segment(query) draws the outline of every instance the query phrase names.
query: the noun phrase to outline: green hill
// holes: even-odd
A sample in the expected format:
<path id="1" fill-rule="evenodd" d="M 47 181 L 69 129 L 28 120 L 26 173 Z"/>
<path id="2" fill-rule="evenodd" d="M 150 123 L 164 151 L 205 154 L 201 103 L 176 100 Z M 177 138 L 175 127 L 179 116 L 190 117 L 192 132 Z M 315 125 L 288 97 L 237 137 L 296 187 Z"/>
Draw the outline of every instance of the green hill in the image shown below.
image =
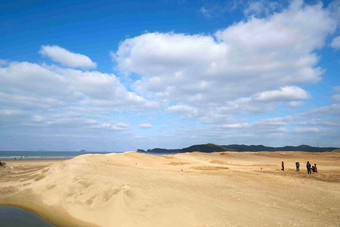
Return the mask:
<path id="1" fill-rule="evenodd" d="M 182 149 L 181 152 L 192 152 L 196 151 L 209 153 L 212 152 L 230 151 L 233 151 L 233 149 L 228 148 L 213 144 L 209 143 L 210 144 L 195 145 L 185 148 Z"/>
<path id="2" fill-rule="evenodd" d="M 261 151 L 295 151 L 318 152 L 328 152 L 332 151 L 336 152 L 340 152 L 340 149 L 333 147 L 314 147 L 306 145 L 295 146 L 273 147 L 269 147 L 261 145 L 240 145 L 236 144 L 226 145 L 219 146 L 214 144 L 208 143 L 209 144 L 194 145 L 186 148 L 180 149 L 169 149 L 159 148 L 149 149 L 146 151 L 139 149 L 136 151 L 141 152 L 161 154 L 170 154 L 190 152 L 202 152 L 209 153 L 213 152 L 234 151 L 241 152 L 248 151 L 252 152 Z"/>

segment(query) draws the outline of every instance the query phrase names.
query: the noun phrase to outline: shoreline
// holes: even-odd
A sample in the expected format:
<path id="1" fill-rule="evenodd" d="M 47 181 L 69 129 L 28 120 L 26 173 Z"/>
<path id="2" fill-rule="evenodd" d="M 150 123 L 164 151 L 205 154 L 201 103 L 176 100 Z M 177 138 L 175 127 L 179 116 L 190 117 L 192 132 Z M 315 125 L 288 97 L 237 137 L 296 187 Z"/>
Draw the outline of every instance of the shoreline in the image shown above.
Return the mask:
<path id="1" fill-rule="evenodd" d="M 36 159 L 0 159 L 1 161 L 5 161 L 9 163 L 24 162 L 47 162 L 45 161 L 50 162 L 56 162 L 60 161 L 69 160 L 73 158 L 40 158 L 42 159 L 38 158 L 34 158 Z"/>
<path id="2" fill-rule="evenodd" d="M 11 158 L 0 158 L 1 161 L 40 161 L 38 160 L 47 161 L 52 161 L 65 160 L 75 158 L 73 157 L 45 157 L 39 158 L 34 157 L 30 158 L 15 159 Z M 77 157 L 76 155 L 75 157 Z"/>

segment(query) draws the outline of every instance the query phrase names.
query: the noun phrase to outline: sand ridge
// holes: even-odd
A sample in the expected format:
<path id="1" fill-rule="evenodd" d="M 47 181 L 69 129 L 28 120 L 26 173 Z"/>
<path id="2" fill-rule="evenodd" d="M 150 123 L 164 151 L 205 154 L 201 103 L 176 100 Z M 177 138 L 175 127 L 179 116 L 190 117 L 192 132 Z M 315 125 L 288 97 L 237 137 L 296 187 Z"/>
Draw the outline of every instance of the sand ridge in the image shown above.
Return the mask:
<path id="1" fill-rule="evenodd" d="M 0 205 L 10 204 L 30 209 L 61 226 L 68 222 L 75 226 L 221 226 L 267 226 L 271 225 L 314 226 L 338 226 L 340 222 L 340 153 L 272 152 L 243 152 L 203 153 L 197 152 L 172 155 L 154 155 L 132 152 L 116 154 L 92 154 L 79 156 L 69 160 L 43 161 L 10 161 L 7 168 L 0 168 Z M 304 166 L 307 160 L 318 164 L 319 174 L 307 175 Z M 301 172 L 295 172 L 295 161 L 301 162 Z M 287 171 L 280 171 L 280 162 L 285 161 Z"/>

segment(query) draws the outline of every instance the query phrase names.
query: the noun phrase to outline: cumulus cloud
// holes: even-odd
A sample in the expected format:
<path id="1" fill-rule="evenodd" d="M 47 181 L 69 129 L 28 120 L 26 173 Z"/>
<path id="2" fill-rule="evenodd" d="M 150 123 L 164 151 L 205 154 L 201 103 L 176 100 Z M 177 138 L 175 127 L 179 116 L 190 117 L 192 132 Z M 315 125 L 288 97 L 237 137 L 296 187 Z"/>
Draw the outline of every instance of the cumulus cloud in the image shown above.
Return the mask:
<path id="1" fill-rule="evenodd" d="M 318 119 L 310 119 L 297 122 L 296 125 L 311 126 L 316 126 L 325 128 L 326 127 L 340 127 L 340 122 L 336 119 L 320 119 L 316 118 Z"/>
<path id="2" fill-rule="evenodd" d="M 327 117 L 336 116 L 340 116 L 340 104 L 338 103 L 333 103 L 333 104 L 325 106 L 314 108 L 308 110 L 304 112 L 297 115 L 298 116 L 301 118 L 314 119 L 320 117 Z"/>
<path id="3" fill-rule="evenodd" d="M 314 83 L 320 80 L 324 70 L 316 66 L 318 59 L 315 51 L 324 46 L 326 37 L 336 29 L 336 22 L 330 16 L 328 11 L 320 3 L 315 5 L 305 5 L 300 1 L 294 1 L 288 8 L 263 18 L 250 17 L 245 21 L 238 22 L 211 35 L 191 35 L 172 33 L 148 33 L 132 38 L 123 41 L 115 54 L 119 69 L 125 73 L 135 73 L 140 75 L 140 79 L 134 83 L 133 88 L 141 94 L 147 95 L 167 103 L 173 103 L 167 110 L 172 113 L 181 113 L 185 116 L 195 116 L 216 111 L 216 109 L 232 110 L 232 114 L 245 112 L 243 106 L 254 107 L 254 111 L 250 110 L 249 113 L 259 111 L 265 112 L 275 107 L 274 101 L 291 106 L 302 105 L 301 101 L 311 96 L 299 86 L 303 84 Z"/>
<path id="4" fill-rule="evenodd" d="M 340 93 L 340 86 L 337 86 L 335 87 L 334 88 L 335 91 Z"/>
<path id="5" fill-rule="evenodd" d="M 50 70 L 39 65 L 26 62 L 12 62 L 6 67 L 0 68 L 0 94 L 2 106 L 18 106 L 22 108 L 47 108 L 53 106 L 57 107 L 72 101 L 76 99 L 76 93 L 71 90 L 66 78 Z"/>
<path id="6" fill-rule="evenodd" d="M 330 15 L 334 20 L 339 21 L 340 21 L 340 0 L 335 0 L 331 2 L 328 6 L 328 12 L 329 10 Z"/>
<path id="7" fill-rule="evenodd" d="M 286 86 L 277 90 L 267 91 L 262 92 L 255 95 L 254 98 L 255 100 L 264 101 L 275 101 L 290 100 L 294 100 L 305 99 L 309 98 L 309 94 L 304 90 L 298 87 L 294 86 Z"/>
<path id="8" fill-rule="evenodd" d="M 143 123 L 138 126 L 141 128 L 152 128 L 152 124 L 148 123 Z"/>
<path id="9" fill-rule="evenodd" d="M 339 102 L 340 104 L 340 94 L 335 94 L 337 95 L 332 96 L 332 100 L 336 102 Z"/>
<path id="10" fill-rule="evenodd" d="M 90 128 L 97 129 L 102 129 L 119 130 L 125 130 L 130 126 L 126 123 L 122 123 L 123 122 L 119 123 L 99 123 L 87 126 Z"/>
<path id="11" fill-rule="evenodd" d="M 180 114 L 188 118 L 198 117 L 198 109 L 195 108 L 187 105 L 172 105 L 174 106 L 169 106 L 167 109 L 167 113 L 174 114 Z"/>
<path id="12" fill-rule="evenodd" d="M 206 17 L 211 17 L 211 11 L 205 8 L 206 7 L 201 7 L 201 9 L 199 11 Z"/>
<path id="13" fill-rule="evenodd" d="M 244 3 L 243 1 L 233 0 L 228 0 L 224 1 L 202 1 L 203 5 L 200 9 L 199 12 L 203 14 L 202 15 L 208 18 L 219 16 L 223 16 L 224 14 L 229 13 L 237 9 L 241 6 L 245 4 Z"/>
<path id="14" fill-rule="evenodd" d="M 249 126 L 249 124 L 247 123 L 236 123 L 232 124 L 227 124 L 221 126 L 224 128 L 248 128 Z"/>
<path id="15" fill-rule="evenodd" d="M 316 133 L 320 132 L 320 129 L 318 128 L 297 128 L 293 130 L 294 132 L 303 133 Z"/>
<path id="16" fill-rule="evenodd" d="M 7 61 L 3 59 L 0 59 L 0 65 L 6 65 L 7 63 Z"/>
<path id="17" fill-rule="evenodd" d="M 313 128 L 318 128 L 320 132 L 327 128 L 332 131 L 334 136 L 340 133 L 338 129 L 340 125 L 340 103 L 334 103 L 329 105 L 320 107 L 313 108 L 300 113 L 295 114 L 285 118 L 286 122 L 292 125 L 300 126 L 302 125 L 308 128 L 308 126 L 313 126 Z"/>
<path id="18" fill-rule="evenodd" d="M 337 50 L 340 49 L 340 36 L 338 36 L 334 38 L 333 39 L 330 45 L 332 45 L 330 46 Z"/>
<path id="19" fill-rule="evenodd" d="M 2 109 L 1 111 L 0 109 L 0 114 L 5 115 L 15 115 L 22 114 L 22 111 L 21 111 L 14 109 Z"/>
<path id="20" fill-rule="evenodd" d="M 305 103 L 301 101 L 290 101 L 290 103 L 289 101 L 287 105 L 291 107 L 296 107 L 301 106 Z"/>
<path id="21" fill-rule="evenodd" d="M 109 129 L 119 130 L 127 128 L 124 124 L 111 123 L 104 119 L 105 123 L 97 122 L 92 122 L 93 119 L 97 120 L 108 114 L 130 111 L 141 111 L 154 108 L 156 106 L 154 102 L 149 101 L 133 92 L 129 91 L 125 87 L 114 74 L 107 74 L 94 71 L 89 72 L 85 71 L 46 65 L 42 65 L 26 62 L 10 62 L 8 66 L 0 68 L 0 112 L 2 124 L 19 124 L 29 126 L 58 125 L 79 127 L 83 124 L 86 128 Z"/>
<path id="22" fill-rule="evenodd" d="M 228 141 L 232 140 L 236 142 L 242 142 L 246 137 L 248 144 L 257 143 L 255 144 L 263 143 L 267 144 L 276 140 L 276 143 L 282 143 L 282 145 L 286 145 L 282 140 L 286 140 L 297 145 L 304 143 L 312 145 L 316 145 L 316 141 L 319 140 L 326 146 L 332 145 L 337 147 L 339 143 L 334 141 L 338 137 L 340 136 L 339 126 L 340 118 L 340 104 L 332 104 L 326 106 L 314 108 L 303 112 L 285 116 L 284 117 L 263 119 L 252 122 L 248 122 L 245 120 L 236 119 L 229 123 L 220 125 L 220 129 L 217 127 L 211 127 L 204 130 L 203 135 L 207 130 L 207 134 L 211 133 L 213 136 L 222 140 L 228 139 Z"/>
<path id="23" fill-rule="evenodd" d="M 233 100 L 227 103 L 223 106 L 215 109 L 220 113 L 229 114 L 227 113 L 236 114 L 248 114 L 268 112 L 284 102 L 288 102 L 287 105 L 291 106 L 295 106 L 300 105 L 301 100 L 308 99 L 310 96 L 306 91 L 298 87 L 294 86 L 287 86 L 274 90 L 265 91 L 257 93 L 249 97 L 244 97 Z"/>
<path id="24" fill-rule="evenodd" d="M 4 103 L 17 103 L 23 106 L 48 107 L 58 107 L 59 105 L 74 104 L 97 106 L 106 107 L 117 111 L 125 107 L 134 109 L 140 107 L 149 107 L 153 104 L 147 102 L 145 99 L 132 92 L 127 91 L 124 85 L 122 85 L 116 76 L 112 74 L 108 74 L 92 71 L 91 72 L 78 70 L 61 68 L 53 66 L 42 65 L 26 62 L 11 62 L 8 67 L 0 68 L 0 87 L 1 89 L 0 96 L 8 98 L 1 101 Z"/>
<path id="25" fill-rule="evenodd" d="M 281 6 L 278 2 L 267 1 L 265 0 L 261 0 L 259 1 L 250 1 L 247 3 L 248 5 L 243 11 L 244 15 L 247 16 L 255 16 L 257 17 L 263 15 L 267 16 L 268 15 L 274 11 L 282 7 Z"/>
<path id="26" fill-rule="evenodd" d="M 265 130 L 265 131 L 269 130 L 273 130 L 273 129 L 281 131 L 286 129 L 283 129 L 283 126 L 287 125 L 287 122 L 282 118 L 270 118 L 272 119 L 267 119 L 261 120 L 251 123 L 244 122 L 225 124 L 220 127 L 228 129 L 249 130 L 249 129 L 257 131 L 261 130 Z"/>
<path id="27" fill-rule="evenodd" d="M 78 53 L 74 53 L 55 45 L 51 46 L 47 45 L 46 46 L 42 46 L 39 52 L 43 55 L 48 57 L 52 59 L 52 60 L 61 64 L 65 66 L 78 68 L 96 68 L 96 63 L 94 62 L 88 57 L 84 55 Z"/>

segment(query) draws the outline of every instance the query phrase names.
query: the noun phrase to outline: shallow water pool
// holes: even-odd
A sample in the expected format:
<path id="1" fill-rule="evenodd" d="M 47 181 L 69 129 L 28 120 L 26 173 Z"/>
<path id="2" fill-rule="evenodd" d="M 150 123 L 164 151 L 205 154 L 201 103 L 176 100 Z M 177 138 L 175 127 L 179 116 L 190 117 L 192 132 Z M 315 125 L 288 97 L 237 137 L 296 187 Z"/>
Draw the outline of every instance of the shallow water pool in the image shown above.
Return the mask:
<path id="1" fill-rule="evenodd" d="M 35 214 L 20 208 L 8 206 L 0 206 L 0 226 L 13 227 L 54 227 L 54 226 Z"/>

